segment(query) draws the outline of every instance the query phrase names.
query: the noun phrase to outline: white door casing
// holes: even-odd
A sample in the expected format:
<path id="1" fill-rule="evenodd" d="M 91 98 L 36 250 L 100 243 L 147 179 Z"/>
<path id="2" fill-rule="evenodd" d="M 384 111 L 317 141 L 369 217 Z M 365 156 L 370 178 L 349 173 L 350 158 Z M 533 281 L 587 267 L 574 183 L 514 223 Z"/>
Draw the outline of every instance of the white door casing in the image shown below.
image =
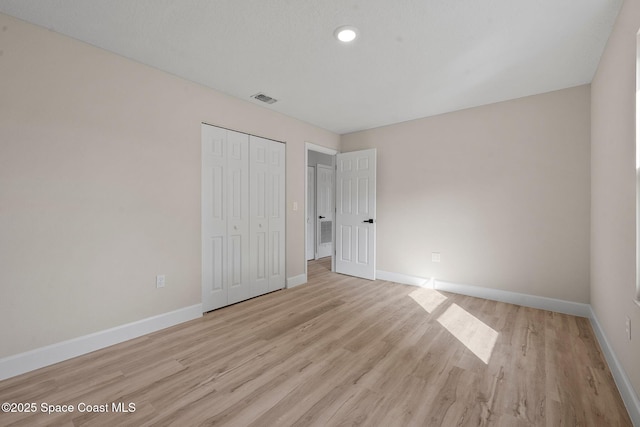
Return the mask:
<path id="1" fill-rule="evenodd" d="M 316 219 L 315 204 L 315 167 L 311 166 L 307 166 L 307 201 L 306 210 L 307 214 L 306 223 L 306 233 L 307 237 L 306 244 L 306 261 L 314 259 L 316 255 L 315 238 Z"/>
<path id="2" fill-rule="evenodd" d="M 368 279 L 375 280 L 376 258 L 376 149 L 365 150 L 338 154 L 336 158 L 337 165 L 336 176 L 336 249 L 335 266 L 336 272 Z"/>
<path id="3" fill-rule="evenodd" d="M 335 201 L 334 192 L 334 169 L 330 166 L 318 164 L 316 170 L 316 220 L 317 228 L 316 232 L 317 258 L 324 258 L 332 255 L 333 251 L 334 199 Z"/>

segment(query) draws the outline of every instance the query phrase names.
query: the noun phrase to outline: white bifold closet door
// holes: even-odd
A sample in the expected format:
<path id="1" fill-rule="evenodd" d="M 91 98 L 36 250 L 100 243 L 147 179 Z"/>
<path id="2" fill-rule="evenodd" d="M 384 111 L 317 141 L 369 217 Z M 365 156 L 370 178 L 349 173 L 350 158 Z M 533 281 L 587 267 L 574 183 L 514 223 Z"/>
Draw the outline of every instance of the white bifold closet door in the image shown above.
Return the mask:
<path id="1" fill-rule="evenodd" d="M 251 297 L 284 288 L 285 283 L 285 148 L 284 144 L 251 135 L 250 140 L 250 261 Z"/>
<path id="2" fill-rule="evenodd" d="M 284 202 L 284 144 L 208 125 L 202 125 L 202 291 L 203 311 L 208 311 L 284 287 Z M 266 222 L 261 220 L 261 216 L 267 218 Z"/>
<path id="3" fill-rule="evenodd" d="M 208 311 L 249 298 L 250 293 L 249 268 L 249 135 L 211 126 L 202 125 L 202 252 L 203 310 Z"/>

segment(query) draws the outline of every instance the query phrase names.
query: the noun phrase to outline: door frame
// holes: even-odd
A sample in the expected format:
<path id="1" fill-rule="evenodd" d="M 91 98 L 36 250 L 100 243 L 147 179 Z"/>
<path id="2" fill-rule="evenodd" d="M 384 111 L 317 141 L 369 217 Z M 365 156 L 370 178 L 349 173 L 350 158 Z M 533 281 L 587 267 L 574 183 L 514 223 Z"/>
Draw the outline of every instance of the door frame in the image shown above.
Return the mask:
<path id="1" fill-rule="evenodd" d="M 331 205 L 328 210 L 329 213 L 325 213 L 332 222 L 332 228 L 331 230 L 332 238 L 329 250 L 329 257 L 336 253 L 334 245 L 335 235 L 333 228 L 335 224 L 335 166 L 318 163 L 315 168 L 316 175 L 315 180 L 315 209 L 316 213 L 314 218 L 316 230 L 315 252 L 316 256 L 315 259 L 325 258 L 326 248 L 321 248 L 321 244 L 320 240 L 321 232 L 320 233 L 322 220 L 320 220 L 319 204 L 320 194 L 319 190 L 320 184 L 320 171 L 324 170 L 331 175 L 332 184 L 330 189 L 331 197 Z M 323 253 L 321 257 L 321 249 L 322 249 Z M 330 212 L 332 208 L 334 211 Z"/>
<path id="2" fill-rule="evenodd" d="M 315 182 L 316 170 L 315 166 L 306 166 L 307 172 L 306 178 L 307 180 L 306 204 L 305 215 L 306 213 L 305 247 L 306 261 L 315 260 L 317 252 L 316 247 L 316 220 L 315 216 L 316 206 Z M 312 245 L 311 258 L 309 253 L 310 243 Z M 309 185 L 310 177 L 313 181 L 313 185 Z M 313 231 L 310 237 L 310 227 Z M 313 213 L 309 212 L 312 207 Z"/>
<path id="3" fill-rule="evenodd" d="M 304 165 L 305 181 L 305 190 L 304 195 L 305 199 L 305 210 L 304 214 L 306 219 L 308 215 L 307 209 L 307 205 L 306 201 L 308 196 L 308 184 L 306 176 L 306 173 L 309 162 L 308 163 L 309 151 L 314 151 L 334 156 L 340 152 L 337 150 L 333 149 L 322 146 L 308 142 L 305 142 L 305 161 Z M 307 241 L 306 220 L 305 223 L 305 239 L 304 243 L 305 251 L 305 278 L 307 278 L 308 270 L 307 272 L 306 249 Z M 335 259 L 335 254 L 331 255 L 332 263 L 331 268 L 333 272 L 336 266 L 334 265 Z M 333 229 L 333 241 L 335 242 L 335 226 Z"/>

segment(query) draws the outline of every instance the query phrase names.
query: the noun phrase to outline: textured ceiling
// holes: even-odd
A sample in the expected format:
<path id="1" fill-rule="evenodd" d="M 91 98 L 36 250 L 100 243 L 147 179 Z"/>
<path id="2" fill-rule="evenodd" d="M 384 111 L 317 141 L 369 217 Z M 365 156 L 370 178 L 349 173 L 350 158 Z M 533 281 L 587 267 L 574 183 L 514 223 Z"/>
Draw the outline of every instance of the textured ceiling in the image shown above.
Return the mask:
<path id="1" fill-rule="evenodd" d="M 0 0 L 0 11 L 240 98 L 341 134 L 519 97 L 585 84 L 591 82 L 622 0 L 358 0 Z M 359 29 L 360 37 L 351 45 L 340 44 L 333 36 L 334 28 L 351 24 Z M 268 106 L 249 98 L 259 91 L 277 99 L 277 103 Z"/>

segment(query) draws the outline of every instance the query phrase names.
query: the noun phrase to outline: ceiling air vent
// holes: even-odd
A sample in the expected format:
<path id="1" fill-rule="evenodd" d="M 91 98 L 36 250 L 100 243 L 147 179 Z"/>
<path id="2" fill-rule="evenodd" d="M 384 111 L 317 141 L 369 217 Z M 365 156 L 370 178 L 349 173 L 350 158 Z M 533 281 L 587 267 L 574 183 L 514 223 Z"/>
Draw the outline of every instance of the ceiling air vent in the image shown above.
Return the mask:
<path id="1" fill-rule="evenodd" d="M 259 93 L 252 96 L 252 98 L 254 98 L 260 101 L 264 102 L 268 104 L 272 104 L 276 102 L 277 102 L 277 100 L 273 98 L 262 93 Z"/>

